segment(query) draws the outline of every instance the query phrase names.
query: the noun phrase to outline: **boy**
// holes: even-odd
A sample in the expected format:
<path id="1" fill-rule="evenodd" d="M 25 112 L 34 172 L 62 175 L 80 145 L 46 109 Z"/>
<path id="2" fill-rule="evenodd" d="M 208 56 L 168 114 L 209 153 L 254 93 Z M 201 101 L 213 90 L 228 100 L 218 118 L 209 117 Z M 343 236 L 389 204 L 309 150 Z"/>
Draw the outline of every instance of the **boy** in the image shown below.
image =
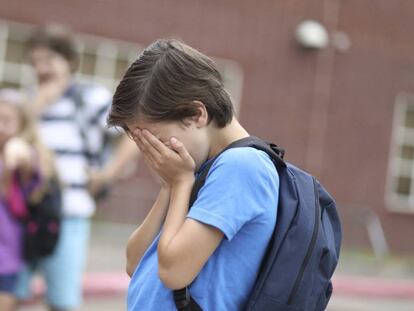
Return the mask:
<path id="1" fill-rule="evenodd" d="M 33 95 L 32 112 L 39 119 L 40 138 L 47 147 L 54 152 L 58 174 L 63 186 L 63 216 L 58 244 L 52 255 L 41 259 L 38 263 L 39 269 L 43 272 L 47 285 L 47 302 L 51 310 L 69 310 L 78 308 L 81 303 L 82 293 L 82 278 L 88 245 L 90 230 L 90 217 L 94 214 L 95 204 L 92 196 L 104 185 L 111 183 L 119 176 L 125 166 L 136 157 L 136 149 L 126 136 L 121 137 L 114 156 L 102 169 L 94 167 L 94 161 L 102 152 L 103 138 L 107 134 L 106 123 L 107 112 L 111 101 L 111 93 L 99 85 L 80 85 L 72 79 L 78 63 L 78 56 L 71 35 L 64 28 L 52 27 L 38 30 L 32 34 L 27 43 L 28 56 L 37 79 L 37 87 Z M 29 295 L 29 286 L 32 274 L 31 268 L 26 267 L 19 277 L 16 293 L 20 299 L 26 299 Z M 82 115 L 82 123 L 77 117 Z"/>
<path id="2" fill-rule="evenodd" d="M 213 61 L 194 49 L 176 40 L 158 40 L 147 48 L 130 67 L 117 87 L 108 121 L 109 125 L 123 127 L 136 143 L 148 165 L 161 181 L 161 190 L 147 217 L 130 238 L 127 248 L 127 271 L 131 278 L 128 293 L 128 310 L 175 310 L 172 289 L 179 289 L 188 286 L 193 298 L 203 310 L 242 310 L 256 279 L 263 256 L 275 226 L 277 208 L 279 179 L 274 165 L 267 154 L 253 148 L 236 148 L 219 153 L 232 143 L 249 135 L 234 117 L 232 103 L 224 88 L 222 79 Z M 209 162 L 214 160 L 205 183 L 190 211 L 188 206 L 193 185 L 197 176 Z"/>

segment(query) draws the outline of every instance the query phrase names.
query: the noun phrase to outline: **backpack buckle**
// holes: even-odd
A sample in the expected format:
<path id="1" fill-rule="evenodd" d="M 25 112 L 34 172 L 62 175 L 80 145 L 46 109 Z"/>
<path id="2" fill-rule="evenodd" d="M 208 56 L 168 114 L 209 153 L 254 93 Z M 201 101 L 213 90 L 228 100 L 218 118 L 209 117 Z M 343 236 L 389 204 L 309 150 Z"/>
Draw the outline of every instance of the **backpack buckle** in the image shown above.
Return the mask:
<path id="1" fill-rule="evenodd" d="M 189 292 L 187 287 L 184 288 L 179 290 L 174 290 L 173 293 L 175 303 L 178 310 L 184 309 L 185 308 L 189 306 L 190 302 L 191 301 Z"/>
<path id="2" fill-rule="evenodd" d="M 272 143 L 269 144 L 269 145 L 274 152 L 282 159 L 283 159 L 285 154 L 285 150 L 282 148 Z"/>

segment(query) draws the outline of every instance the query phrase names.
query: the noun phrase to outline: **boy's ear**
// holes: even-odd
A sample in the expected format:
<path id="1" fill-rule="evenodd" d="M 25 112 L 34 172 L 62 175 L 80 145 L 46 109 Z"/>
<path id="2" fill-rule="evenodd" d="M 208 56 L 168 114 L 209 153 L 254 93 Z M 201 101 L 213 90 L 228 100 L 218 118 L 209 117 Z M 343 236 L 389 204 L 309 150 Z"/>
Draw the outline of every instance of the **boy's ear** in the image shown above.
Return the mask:
<path id="1" fill-rule="evenodd" d="M 197 128 L 201 128 L 207 125 L 209 119 L 207 110 L 204 104 L 200 101 L 192 101 L 193 106 L 196 108 L 197 113 L 191 117 L 189 117 L 183 120 L 184 124 L 188 126 L 192 124 L 194 124 Z"/>

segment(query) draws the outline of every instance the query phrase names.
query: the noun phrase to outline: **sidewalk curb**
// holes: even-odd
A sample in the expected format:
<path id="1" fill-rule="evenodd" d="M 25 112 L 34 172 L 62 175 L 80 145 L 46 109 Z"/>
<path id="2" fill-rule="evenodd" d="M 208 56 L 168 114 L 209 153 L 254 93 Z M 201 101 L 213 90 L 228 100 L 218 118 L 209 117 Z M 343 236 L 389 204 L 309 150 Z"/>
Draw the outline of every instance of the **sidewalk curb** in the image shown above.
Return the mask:
<path id="1" fill-rule="evenodd" d="M 333 277 L 333 285 L 334 289 L 333 294 L 336 295 L 369 297 L 386 298 L 399 298 L 414 299 L 414 280 L 375 278 L 377 277 L 370 277 L 348 276 L 339 275 Z"/>
<path id="2" fill-rule="evenodd" d="M 414 280 L 391 279 L 367 277 L 336 275 L 333 279 L 334 295 L 343 296 L 375 297 L 379 298 L 401 298 L 414 299 Z M 106 296 L 125 296 L 130 278 L 123 272 L 112 272 L 110 273 L 87 273 L 84 278 L 83 285 L 85 299 Z M 45 288 L 44 284 L 40 279 L 36 278 L 33 285 L 34 298 L 29 303 L 39 300 L 45 294 Z"/>
<path id="3" fill-rule="evenodd" d="M 90 273 L 85 276 L 83 284 L 84 292 L 85 297 L 96 296 L 125 295 L 127 291 L 130 278 L 124 271 L 119 273 L 98 273 L 92 274 Z"/>
<path id="4" fill-rule="evenodd" d="M 83 281 L 83 294 L 85 299 L 92 298 L 114 296 L 125 296 L 126 294 L 129 282 L 130 279 L 126 273 L 122 272 L 111 272 L 107 273 L 89 273 L 85 274 Z M 24 302 L 24 304 L 32 304 L 37 302 L 41 300 L 45 294 L 46 288 L 43 280 L 36 276 L 33 282 L 32 287 L 33 293 L 33 297 L 27 301 Z"/>

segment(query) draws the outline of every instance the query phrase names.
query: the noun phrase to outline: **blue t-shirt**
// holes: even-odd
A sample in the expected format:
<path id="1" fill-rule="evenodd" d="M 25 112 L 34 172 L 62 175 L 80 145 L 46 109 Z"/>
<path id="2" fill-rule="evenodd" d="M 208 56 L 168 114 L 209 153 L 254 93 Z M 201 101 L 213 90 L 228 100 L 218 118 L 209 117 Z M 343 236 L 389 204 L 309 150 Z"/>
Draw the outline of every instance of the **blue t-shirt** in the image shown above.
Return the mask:
<path id="1" fill-rule="evenodd" d="M 279 189 L 279 179 L 275 168 L 268 155 L 262 151 L 247 147 L 230 149 L 221 154 L 213 164 L 207 177 L 205 184 L 200 190 L 197 199 L 187 217 L 215 227 L 223 232 L 224 238 L 202 269 L 190 287 L 190 293 L 204 311 L 215 310 L 242 310 L 246 303 L 254 283 L 268 243 L 275 227 Z M 129 285 L 127 302 L 128 310 L 176 310 L 171 290 L 163 285 L 158 276 L 157 246 L 159 239 L 159 234 L 143 256 L 134 273 Z"/>

